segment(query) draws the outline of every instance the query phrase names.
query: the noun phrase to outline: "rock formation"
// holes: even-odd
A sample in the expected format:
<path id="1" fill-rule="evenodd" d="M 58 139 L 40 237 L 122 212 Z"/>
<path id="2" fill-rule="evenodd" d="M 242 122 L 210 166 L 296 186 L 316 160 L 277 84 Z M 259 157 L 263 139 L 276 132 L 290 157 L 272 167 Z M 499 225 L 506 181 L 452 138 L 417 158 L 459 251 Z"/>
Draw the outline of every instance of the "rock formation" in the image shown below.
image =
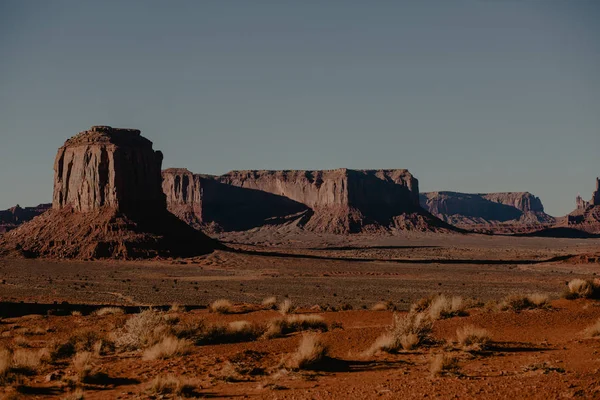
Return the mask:
<path id="1" fill-rule="evenodd" d="M 520 231 L 540 228 L 540 225 L 549 225 L 554 223 L 554 218 L 546 214 L 540 199 L 527 192 L 515 192 L 480 194 L 473 194 L 453 192 L 432 192 L 421 194 L 420 199 L 421 205 L 435 216 L 453 225 L 466 229 L 502 231 Z"/>
<path id="2" fill-rule="evenodd" d="M 185 224 L 166 210 L 166 200 L 161 188 L 162 182 L 161 170 L 162 154 L 152 149 L 152 142 L 141 136 L 138 130 L 112 128 L 107 126 L 95 126 L 66 141 L 58 151 L 54 166 L 54 196 L 51 210 L 1 237 L 0 246 L 17 250 L 25 255 L 79 258 L 100 258 L 105 257 L 132 258 L 162 256 L 188 256 L 207 253 L 220 245 L 216 242 Z"/>
<path id="3" fill-rule="evenodd" d="M 294 224 L 309 231 L 336 233 L 352 233 L 364 231 L 404 229 L 428 230 L 453 229 L 420 208 L 418 194 L 418 180 L 406 170 L 356 170 L 342 169 L 322 171 L 298 171 L 294 170 L 278 171 L 233 171 L 221 176 L 215 176 L 194 174 L 185 169 L 170 169 L 163 171 L 163 190 L 166 195 L 169 210 L 191 225 L 198 228 L 236 231 L 271 225 Z"/>
<path id="4" fill-rule="evenodd" d="M 13 229 L 22 224 L 45 212 L 51 208 L 51 204 L 41 204 L 34 207 L 27 207 L 23 208 L 17 205 L 6 210 L 0 210 L 0 233 L 3 233 Z"/>
<path id="5" fill-rule="evenodd" d="M 567 226 L 593 233 L 600 233 L 600 178 L 596 178 L 596 189 L 593 193 L 590 201 L 583 200 L 581 196 L 578 195 L 576 199 L 576 209 L 571 213 L 560 220 L 558 225 L 563 226 Z"/>

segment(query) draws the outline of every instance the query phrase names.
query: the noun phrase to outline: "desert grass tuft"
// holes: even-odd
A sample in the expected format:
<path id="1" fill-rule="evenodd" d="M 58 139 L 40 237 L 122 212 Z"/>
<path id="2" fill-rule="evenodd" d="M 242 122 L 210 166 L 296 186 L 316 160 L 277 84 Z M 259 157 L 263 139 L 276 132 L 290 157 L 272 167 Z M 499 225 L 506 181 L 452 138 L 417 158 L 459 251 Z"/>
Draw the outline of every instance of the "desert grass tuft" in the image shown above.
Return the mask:
<path id="1" fill-rule="evenodd" d="M 445 354 L 438 354 L 432 358 L 430 365 L 430 371 L 433 376 L 438 376 L 454 374 L 455 375 L 459 373 L 460 367 L 457 358 L 453 356 Z"/>
<path id="2" fill-rule="evenodd" d="M 64 397 L 62 397 L 62 400 L 84 400 L 85 396 L 85 394 L 83 390 L 81 389 L 76 389 L 76 390 L 68 394 Z"/>
<path id="3" fill-rule="evenodd" d="M 282 318 L 277 318 L 268 322 L 265 334 L 265 337 L 269 338 L 280 337 L 292 333 L 302 331 L 311 330 L 328 331 L 328 325 L 322 317 L 318 315 L 293 315 Z"/>
<path id="4" fill-rule="evenodd" d="M 429 314 L 423 313 L 410 312 L 406 315 L 394 314 L 393 323 L 388 331 L 376 339 L 372 346 L 367 350 L 366 355 L 370 355 L 374 354 L 378 351 L 383 351 L 391 353 L 397 352 L 401 350 L 410 350 L 419 347 L 432 341 L 432 335 L 433 323 Z"/>
<path id="5" fill-rule="evenodd" d="M 187 340 L 183 339 L 179 339 L 173 336 L 166 336 L 158 343 L 144 351 L 143 358 L 145 360 L 165 359 L 171 357 L 184 355 L 190 353 L 192 344 Z"/>
<path id="6" fill-rule="evenodd" d="M 229 314 L 233 312 L 233 305 L 230 300 L 224 299 L 219 299 L 210 304 L 209 309 L 210 312 L 222 314 Z"/>
<path id="7" fill-rule="evenodd" d="M 317 335 L 313 334 L 311 335 L 304 335 L 301 340 L 298 348 L 295 353 L 288 362 L 287 366 L 292 369 L 311 369 L 318 368 L 328 356 L 329 350 L 328 346 L 325 345 Z"/>
<path id="8" fill-rule="evenodd" d="M 491 343 L 491 337 L 489 333 L 486 329 L 480 328 L 473 325 L 467 325 L 458 328 L 456 332 L 457 336 L 458 342 L 464 348 L 468 350 L 474 350 L 478 351 L 483 350 Z"/>
<path id="9" fill-rule="evenodd" d="M 448 297 L 442 294 L 433 298 L 427 310 L 432 320 L 435 320 L 449 318 L 456 316 L 465 316 L 469 314 L 466 312 L 467 304 L 463 298 L 458 296 Z"/>
<path id="10" fill-rule="evenodd" d="M 264 299 L 261 303 L 262 307 L 266 309 L 276 309 L 277 307 L 277 300 L 275 296 L 271 296 Z"/>
<path id="11" fill-rule="evenodd" d="M 172 375 L 160 375 L 151 381 L 146 392 L 148 395 L 163 398 L 161 397 L 167 395 L 184 396 L 193 395 L 196 388 L 191 382 L 183 378 Z"/>
<path id="12" fill-rule="evenodd" d="M 136 350 L 149 347 L 157 343 L 165 337 L 169 331 L 169 327 L 166 322 L 163 313 L 157 311 L 153 309 L 148 309 L 134 315 L 127 320 L 123 328 L 116 331 L 112 332 L 112 338 L 117 348 L 124 350 Z"/>
<path id="13" fill-rule="evenodd" d="M 125 314 L 125 310 L 123 308 L 117 307 L 103 307 L 93 312 L 93 314 L 97 316 L 114 315 L 121 315 Z"/>
<path id="14" fill-rule="evenodd" d="M 585 337 L 590 338 L 595 338 L 600 337 L 600 319 L 598 319 L 595 323 L 584 330 L 584 333 Z"/>
<path id="15" fill-rule="evenodd" d="M 284 301 L 279 304 L 278 308 L 279 312 L 283 315 L 286 315 L 293 312 L 294 308 L 292 303 L 290 299 L 285 299 Z"/>
<path id="16" fill-rule="evenodd" d="M 600 279 L 586 280 L 577 278 L 568 282 L 567 290 L 563 293 L 563 297 L 567 299 L 574 299 L 581 298 L 596 299 L 600 298 Z"/>
<path id="17" fill-rule="evenodd" d="M 370 309 L 372 311 L 391 311 L 395 310 L 395 308 L 392 302 L 388 301 L 380 301 L 372 306 Z"/>
<path id="18" fill-rule="evenodd" d="M 525 295 L 521 294 L 515 294 L 507 296 L 506 298 L 499 303 L 498 308 L 503 311 L 519 311 L 533 309 L 542 309 L 550 307 L 550 301 L 548 296 L 539 293 Z"/>

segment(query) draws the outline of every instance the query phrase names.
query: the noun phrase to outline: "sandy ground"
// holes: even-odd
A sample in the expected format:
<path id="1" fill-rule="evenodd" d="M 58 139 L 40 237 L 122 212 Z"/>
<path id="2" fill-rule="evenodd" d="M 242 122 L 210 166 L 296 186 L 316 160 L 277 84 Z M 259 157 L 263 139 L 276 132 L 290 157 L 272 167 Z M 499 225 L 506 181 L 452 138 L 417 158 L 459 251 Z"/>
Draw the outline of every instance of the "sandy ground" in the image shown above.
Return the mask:
<path id="1" fill-rule="evenodd" d="M 177 398 L 173 395 L 153 395 L 148 386 L 158 376 L 173 375 L 194 384 L 190 396 L 214 398 L 322 399 L 375 398 L 600 398 L 600 340 L 586 338 L 583 331 L 600 317 L 600 303 L 592 300 L 559 300 L 567 281 L 576 278 L 592 279 L 600 270 L 599 263 L 573 264 L 562 260 L 566 256 L 598 251 L 600 240 L 529 238 L 470 235 L 419 235 L 403 237 L 346 237 L 324 236 L 273 238 L 240 234 L 223 237 L 233 251 L 219 251 L 204 257 L 180 260 L 74 262 L 4 258 L 0 260 L 0 300 L 18 302 L 138 305 L 166 305 L 174 303 L 204 306 L 220 297 L 248 305 L 229 315 L 212 314 L 205 309 L 169 313 L 181 325 L 187 323 L 221 324 L 243 320 L 262 325 L 280 316 L 276 311 L 260 310 L 259 303 L 266 297 L 288 298 L 301 309 L 297 313 L 322 315 L 330 328 L 319 336 L 330 348 L 330 360 L 315 370 L 295 370 L 286 364 L 297 348 L 303 333 L 226 344 L 194 345 L 189 354 L 161 360 L 143 360 L 144 350 L 108 352 L 93 356 L 92 368 L 105 374 L 99 381 L 67 384 L 76 371 L 71 358 L 42 363 L 0 389 L 7 398 L 65 398 L 78 387 L 87 399 L 136 398 Z M 365 352 L 392 324 L 393 312 L 363 310 L 382 300 L 392 302 L 402 311 L 421 297 L 439 293 L 479 299 L 479 306 L 468 310 L 469 315 L 436 320 L 433 329 L 434 344 L 395 354 L 378 352 L 367 356 Z M 77 316 L 33 315 L 0 320 L 0 344 L 15 351 L 47 349 L 89 331 L 108 341 L 133 315 Z M 499 300 L 510 294 L 542 292 L 554 299 L 551 308 L 520 311 L 502 311 L 480 305 L 490 300 Z M 470 324 L 487 329 L 494 344 L 484 352 L 466 352 L 456 341 L 456 328 Z M 435 377 L 430 370 L 432 359 L 441 353 L 457 358 L 459 367 L 454 373 Z M 310 311 L 313 305 L 341 307 L 348 303 L 353 311 Z"/>

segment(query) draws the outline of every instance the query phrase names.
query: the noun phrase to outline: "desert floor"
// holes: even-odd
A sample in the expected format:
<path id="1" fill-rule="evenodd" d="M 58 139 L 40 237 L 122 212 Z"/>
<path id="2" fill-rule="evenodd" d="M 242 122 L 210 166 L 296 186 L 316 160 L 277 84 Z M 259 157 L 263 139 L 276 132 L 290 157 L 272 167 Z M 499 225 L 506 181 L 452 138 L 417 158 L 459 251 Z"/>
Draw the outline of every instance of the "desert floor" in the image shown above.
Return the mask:
<path id="1" fill-rule="evenodd" d="M 599 251 L 600 239 L 560 239 L 473 235 L 418 235 L 387 237 L 243 233 L 221 236 L 231 249 L 192 259 L 136 261 L 72 261 L 0 258 L 1 335 L 0 358 L 1 393 L 11 398 L 29 397 L 48 398 L 172 398 L 180 397 L 303 398 L 600 398 L 600 342 L 583 332 L 600 318 L 600 302 L 588 299 L 559 299 L 569 281 L 578 278 L 591 280 L 600 270 L 600 263 L 573 263 L 568 256 Z M 391 352 L 369 351 L 376 339 L 390 330 L 395 312 L 370 310 L 376 302 L 391 302 L 400 318 L 420 298 L 440 294 L 463 297 L 465 313 L 434 320 L 430 341 L 413 349 Z M 274 320 L 288 320 L 291 316 L 322 316 L 321 324 L 310 331 L 330 349 L 327 357 L 310 367 L 300 368 L 293 362 L 299 344 L 310 328 L 268 337 L 263 333 Z M 155 308 L 152 341 L 130 348 L 119 343 L 141 306 L 169 306 L 173 304 L 187 305 L 188 310 Z M 527 295 L 533 293 L 550 296 L 551 302 L 539 308 L 519 310 L 501 308 L 508 295 Z M 457 329 L 469 325 L 486 329 L 492 341 L 476 350 L 457 342 Z M 183 341 L 185 351 L 176 351 L 165 358 L 148 356 L 149 349 L 167 336 Z M 275 296 L 278 303 L 289 299 L 297 310 L 286 316 L 260 305 L 264 298 Z M 221 297 L 235 303 L 225 314 L 210 312 L 205 306 Z M 456 361 L 456 367 L 436 373 L 431 363 L 441 354 Z M 127 313 L 97 315 L 89 311 L 107 305 L 127 306 Z M 247 320 L 248 334 L 227 336 L 228 323 Z M 156 378 L 174 376 L 172 385 L 159 390 Z M 56 351 L 65 343 L 72 345 L 65 354 Z M 3 370 L 3 358 L 10 365 Z M 206 340 L 206 330 L 214 335 Z"/>

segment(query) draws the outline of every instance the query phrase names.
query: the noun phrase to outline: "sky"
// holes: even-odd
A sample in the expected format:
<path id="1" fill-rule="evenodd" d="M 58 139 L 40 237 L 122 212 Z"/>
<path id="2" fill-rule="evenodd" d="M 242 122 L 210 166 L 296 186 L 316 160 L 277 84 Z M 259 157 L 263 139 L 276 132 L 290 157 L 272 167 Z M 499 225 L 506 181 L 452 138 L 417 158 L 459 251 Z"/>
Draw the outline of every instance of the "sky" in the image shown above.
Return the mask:
<path id="1" fill-rule="evenodd" d="M 600 0 L 428 0 L 416 1 L 256 0 L 172 1 L 0 0 L 0 210 L 18 204 L 29 206 L 51 201 L 54 156 L 66 139 L 94 125 L 140 129 L 165 156 L 163 167 L 184 167 L 196 173 L 218 174 L 241 169 L 407 168 L 419 179 L 421 191 L 501 192 L 526 190 L 541 198 L 549 214 L 561 217 L 574 209 L 576 194 L 590 199 L 600 167 Z"/>

